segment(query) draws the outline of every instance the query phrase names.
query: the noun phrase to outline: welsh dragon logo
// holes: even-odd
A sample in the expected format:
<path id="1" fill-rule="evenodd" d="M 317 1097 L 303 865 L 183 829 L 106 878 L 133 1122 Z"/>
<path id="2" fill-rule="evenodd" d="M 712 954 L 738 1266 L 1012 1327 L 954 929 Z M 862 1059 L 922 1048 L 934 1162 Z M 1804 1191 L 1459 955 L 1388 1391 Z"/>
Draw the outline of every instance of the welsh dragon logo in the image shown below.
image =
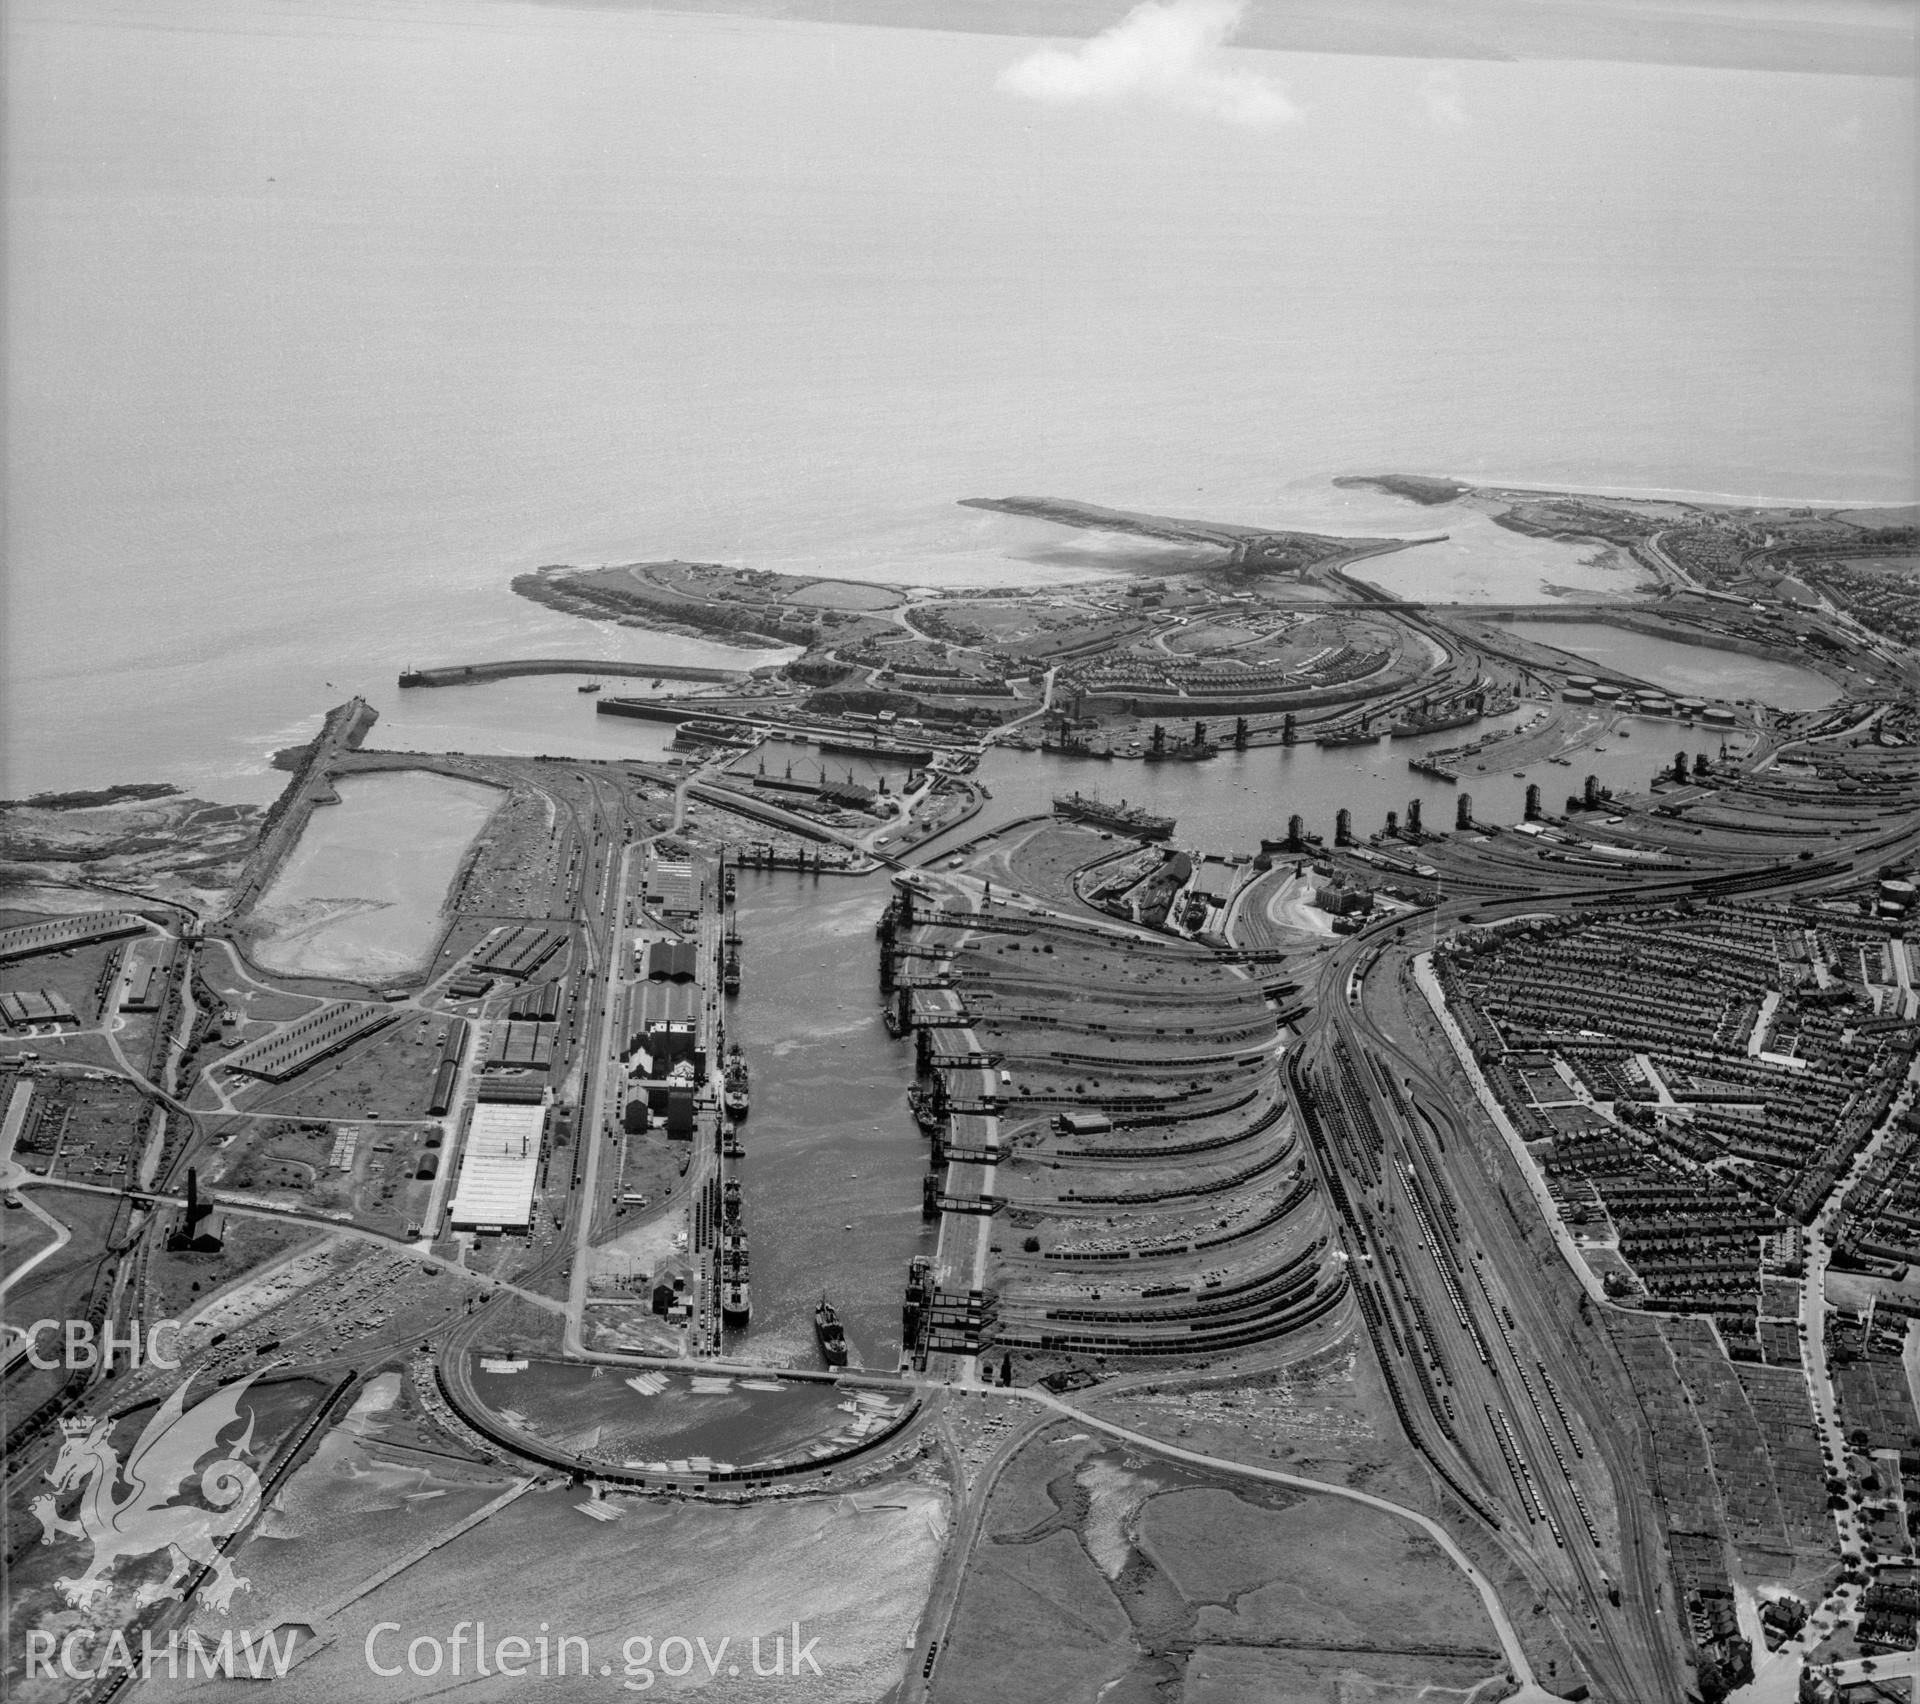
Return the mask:
<path id="1" fill-rule="evenodd" d="M 241 1422 L 239 1403 L 257 1373 L 217 1390 L 187 1413 L 184 1403 L 190 1378 L 178 1386 L 147 1424 L 123 1465 L 110 1441 L 111 1421 L 105 1418 L 62 1421 L 63 1443 L 47 1479 L 58 1495 L 41 1495 L 31 1506 L 43 1529 L 42 1544 L 63 1536 L 90 1540 L 94 1555 L 84 1573 L 55 1582 L 71 1605 L 83 1608 L 108 1585 L 106 1576 L 119 1561 L 171 1550 L 173 1567 L 165 1582 L 141 1585 L 134 1598 L 137 1606 L 183 1596 L 181 1582 L 196 1564 L 214 1571 L 199 1597 L 224 1614 L 236 1589 L 252 1589 L 220 1552 L 219 1542 L 251 1521 L 261 1502 L 260 1478 L 243 1458 L 251 1444 L 255 1417 L 249 1408 L 243 1435 L 198 1474 L 198 1491 L 211 1508 L 180 1502 L 204 1456 L 221 1449 L 220 1435 Z M 57 1513 L 58 1497 L 82 1485 L 75 1520 Z"/>

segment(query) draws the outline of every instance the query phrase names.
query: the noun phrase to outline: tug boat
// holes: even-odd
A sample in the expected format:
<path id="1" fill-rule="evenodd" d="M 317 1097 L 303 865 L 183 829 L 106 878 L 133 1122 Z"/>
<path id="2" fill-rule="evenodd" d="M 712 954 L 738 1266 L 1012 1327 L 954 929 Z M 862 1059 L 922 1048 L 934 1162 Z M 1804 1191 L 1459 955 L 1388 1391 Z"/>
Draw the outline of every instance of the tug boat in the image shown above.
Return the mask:
<path id="1" fill-rule="evenodd" d="M 823 1295 L 816 1309 L 815 1318 L 816 1333 L 823 1357 L 830 1366 L 846 1366 L 848 1357 L 845 1333 L 830 1302 Z"/>

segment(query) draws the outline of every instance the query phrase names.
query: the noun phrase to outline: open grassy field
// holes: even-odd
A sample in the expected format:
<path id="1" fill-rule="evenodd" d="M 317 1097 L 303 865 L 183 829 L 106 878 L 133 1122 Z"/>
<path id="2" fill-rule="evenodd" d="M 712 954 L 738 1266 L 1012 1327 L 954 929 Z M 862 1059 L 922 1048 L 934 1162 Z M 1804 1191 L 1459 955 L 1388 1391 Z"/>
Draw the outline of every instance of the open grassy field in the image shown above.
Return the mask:
<path id="1" fill-rule="evenodd" d="M 329 1059 L 323 1059 L 284 1084 L 266 1086 L 241 1098 L 249 1111 L 276 1113 L 291 1119 L 372 1117 L 398 1119 L 422 1116 L 426 1111 L 447 1019 L 422 1014 L 387 1026 Z"/>
<path id="2" fill-rule="evenodd" d="M 423 1218 L 430 1198 L 432 1177 L 445 1158 L 441 1125 L 430 1122 L 366 1121 L 248 1118 L 226 1121 L 221 1151 L 202 1167 L 202 1181 L 267 1200 L 290 1201 L 310 1211 L 351 1212 L 356 1222 L 394 1235 Z"/>
<path id="3" fill-rule="evenodd" d="M 43 1317 L 60 1319 L 85 1318 L 89 1299 L 107 1264 L 103 1252 L 110 1240 L 124 1239 L 129 1225 L 129 1209 L 118 1197 L 36 1188 L 32 1195 L 37 1205 L 70 1228 L 71 1238 L 61 1250 L 38 1266 L 7 1294 L 3 1314 L 8 1323 L 24 1325 Z M 24 1213 L 8 1214 L 9 1234 L 15 1218 L 38 1224 Z"/>
<path id="4" fill-rule="evenodd" d="M 14 1207 L 0 1222 L 0 1277 L 9 1276 L 53 1242 L 56 1234 L 39 1217 Z"/>
<path id="5" fill-rule="evenodd" d="M 1338 1499 L 1210 1478 L 1202 1471 L 1145 1458 L 1061 1422 L 1039 1433 L 1011 1459 L 991 1495 L 952 1631 L 933 1674 L 932 1696 L 941 1704 L 1007 1699 L 1147 1702 L 1171 1696 L 1339 1704 L 1358 1699 L 1413 1699 L 1423 1687 L 1466 1689 L 1502 1671 L 1495 1636 L 1470 1583 L 1429 1539 L 1395 1516 Z"/>

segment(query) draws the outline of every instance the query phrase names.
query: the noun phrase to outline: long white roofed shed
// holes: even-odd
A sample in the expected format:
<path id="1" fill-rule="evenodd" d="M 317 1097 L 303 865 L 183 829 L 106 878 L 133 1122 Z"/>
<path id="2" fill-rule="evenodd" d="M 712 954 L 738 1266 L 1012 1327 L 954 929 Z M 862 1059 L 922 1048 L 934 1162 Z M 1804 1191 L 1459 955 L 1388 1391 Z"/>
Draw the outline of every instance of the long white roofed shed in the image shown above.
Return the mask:
<path id="1" fill-rule="evenodd" d="M 473 1107 L 454 1197 L 449 1209 L 449 1227 L 456 1231 L 524 1232 L 531 1224 L 545 1110 L 542 1104 L 510 1103 L 481 1100 Z"/>

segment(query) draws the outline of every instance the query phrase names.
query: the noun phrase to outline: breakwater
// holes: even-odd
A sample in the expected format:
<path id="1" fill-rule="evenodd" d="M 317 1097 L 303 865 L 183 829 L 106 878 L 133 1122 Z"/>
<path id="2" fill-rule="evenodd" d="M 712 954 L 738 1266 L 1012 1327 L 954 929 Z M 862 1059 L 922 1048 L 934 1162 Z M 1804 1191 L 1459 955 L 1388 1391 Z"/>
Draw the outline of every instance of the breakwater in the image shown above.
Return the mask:
<path id="1" fill-rule="evenodd" d="M 574 658 L 510 659 L 407 670 L 398 675 L 398 686 L 404 689 L 471 684 L 528 675 L 575 674 L 718 682 L 736 681 L 751 672 L 747 669 L 731 670 L 696 665 Z"/>

